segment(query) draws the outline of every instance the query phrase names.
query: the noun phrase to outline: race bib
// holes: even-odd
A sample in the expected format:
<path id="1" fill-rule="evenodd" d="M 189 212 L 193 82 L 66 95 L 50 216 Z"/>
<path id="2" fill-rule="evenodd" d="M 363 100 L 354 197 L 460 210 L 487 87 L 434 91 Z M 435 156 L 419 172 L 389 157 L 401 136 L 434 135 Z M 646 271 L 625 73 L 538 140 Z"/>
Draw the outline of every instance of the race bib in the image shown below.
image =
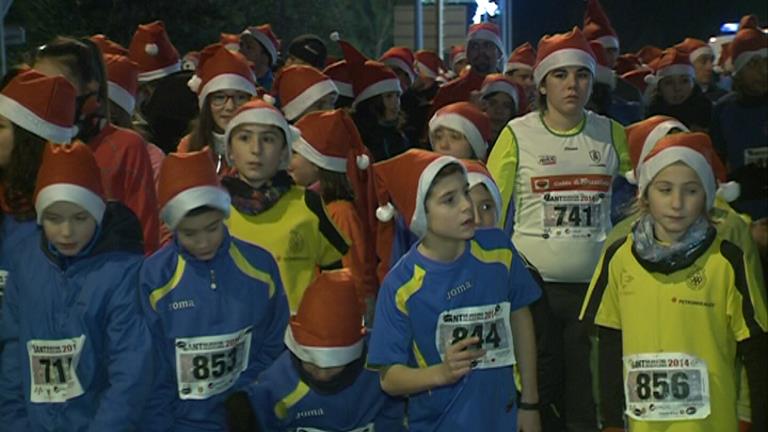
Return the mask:
<path id="1" fill-rule="evenodd" d="M 345 432 L 375 432 L 374 425 L 373 423 L 369 423 L 368 425 L 350 430 Z M 335 432 L 333 431 L 328 431 L 320 429 L 313 428 L 307 427 L 299 427 L 295 429 L 295 432 Z"/>
<path id="2" fill-rule="evenodd" d="M 600 240 L 604 237 L 610 212 L 608 194 L 612 181 L 610 176 L 602 175 L 569 175 L 563 176 L 535 177 L 531 179 L 533 192 L 540 194 L 541 206 L 541 216 L 540 227 L 544 234 L 545 238 L 562 239 L 571 239 L 576 238 Z"/>
<path id="3" fill-rule="evenodd" d="M 641 354 L 624 357 L 624 363 L 626 372 L 625 385 L 625 396 L 628 415 L 635 420 L 654 421 L 696 420 L 708 417 L 710 413 L 710 399 L 707 367 L 702 359 L 682 353 L 654 353 L 652 354 Z"/>
<path id="4" fill-rule="evenodd" d="M 768 167 L 768 146 L 763 147 L 749 148 L 744 150 L 744 164 L 747 165 L 753 164 L 763 168 Z"/>
<path id="5" fill-rule="evenodd" d="M 487 350 L 485 355 L 477 360 L 476 368 L 480 369 L 510 366 L 516 363 L 513 346 L 513 341 L 510 322 L 510 302 L 503 302 L 498 304 L 461 308 L 442 312 L 438 318 L 436 341 L 437 348 L 442 360 L 445 360 L 445 351 L 448 345 L 452 345 L 468 337 L 476 337 L 480 338 L 480 343 L 470 348 Z"/>
<path id="6" fill-rule="evenodd" d="M 63 403 L 70 399 L 77 397 L 84 393 L 76 373 L 77 367 L 85 340 L 85 334 L 75 338 L 56 340 L 31 340 L 27 342 L 27 350 L 29 359 L 31 380 L 30 399 L 32 403 Z"/>
<path id="7" fill-rule="evenodd" d="M 177 338 L 175 344 L 177 380 L 179 398 L 185 400 L 202 400 L 223 392 L 230 388 L 246 368 L 248 364 L 251 340 L 251 328 L 247 328 L 230 334 L 188 338 Z"/>

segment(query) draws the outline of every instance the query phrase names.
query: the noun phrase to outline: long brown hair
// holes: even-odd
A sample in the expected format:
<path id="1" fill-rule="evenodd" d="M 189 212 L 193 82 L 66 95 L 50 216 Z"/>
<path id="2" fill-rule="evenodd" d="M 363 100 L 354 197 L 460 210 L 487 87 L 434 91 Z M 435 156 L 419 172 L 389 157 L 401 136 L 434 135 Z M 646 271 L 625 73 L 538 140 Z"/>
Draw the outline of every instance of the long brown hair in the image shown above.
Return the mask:
<path id="1" fill-rule="evenodd" d="M 319 178 L 321 193 L 323 200 L 326 204 L 339 200 L 348 201 L 352 202 L 355 198 L 355 195 L 346 173 L 335 172 L 321 168 L 319 168 Z"/>
<path id="2" fill-rule="evenodd" d="M 200 110 L 199 116 L 190 123 L 189 144 L 189 151 L 197 151 L 202 149 L 207 146 L 213 147 L 212 136 L 215 126 L 209 100 L 212 94 L 208 94 L 205 99 Z"/>
<path id="3" fill-rule="evenodd" d="M 18 126 L 13 123 L 14 145 L 6 168 L 0 168 L 0 184 L 2 184 L 3 195 L 1 198 L 14 216 L 19 219 L 34 217 L 34 206 L 33 199 L 37 175 L 42 159 L 42 155 L 46 144 L 46 140 Z"/>

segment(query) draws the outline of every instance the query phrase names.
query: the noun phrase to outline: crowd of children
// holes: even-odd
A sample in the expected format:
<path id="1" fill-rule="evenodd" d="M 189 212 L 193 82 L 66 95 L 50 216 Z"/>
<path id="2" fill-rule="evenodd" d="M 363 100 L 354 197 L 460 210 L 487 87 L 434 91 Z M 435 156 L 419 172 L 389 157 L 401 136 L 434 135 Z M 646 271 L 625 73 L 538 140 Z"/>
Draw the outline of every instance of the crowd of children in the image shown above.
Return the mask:
<path id="1" fill-rule="evenodd" d="M 328 41 L 340 44 L 344 59 L 329 58 L 323 38 L 302 34 L 281 55 L 279 39 L 268 24 L 253 26 L 180 58 L 161 21 L 139 25 L 127 49 L 103 34 L 81 39 L 58 37 L 31 52 L 0 84 L 0 431 L 296 431 L 317 432 L 430 431 L 611 432 L 627 430 L 681 432 L 760 431 L 768 429 L 768 310 L 765 280 L 768 257 L 768 37 L 755 16 L 744 16 L 734 39 L 717 55 L 707 43 L 691 37 L 665 50 L 652 47 L 621 55 L 618 36 L 597 0 L 588 0 L 583 26 L 516 47 L 505 63 L 499 30 L 492 22 L 470 25 L 465 46 L 453 46 L 446 66 L 437 53 L 394 46 L 376 60 L 367 58 L 335 32 Z"/>

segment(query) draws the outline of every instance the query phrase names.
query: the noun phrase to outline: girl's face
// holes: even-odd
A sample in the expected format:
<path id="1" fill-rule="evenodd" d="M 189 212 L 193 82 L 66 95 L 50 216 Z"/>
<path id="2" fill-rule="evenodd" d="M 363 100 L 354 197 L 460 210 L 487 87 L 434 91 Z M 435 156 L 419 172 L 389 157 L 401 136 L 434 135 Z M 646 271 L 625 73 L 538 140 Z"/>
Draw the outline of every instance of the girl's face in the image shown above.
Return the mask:
<path id="1" fill-rule="evenodd" d="M 459 159 L 476 159 L 474 153 L 470 144 L 463 133 L 443 126 L 440 126 L 430 133 L 430 140 L 433 150 L 437 153 L 455 157 Z"/>
<path id="2" fill-rule="evenodd" d="M 294 182 L 298 185 L 306 187 L 311 185 L 319 180 L 319 168 L 300 154 L 294 151 L 292 157 L 288 170 L 289 175 L 293 178 Z"/>
<path id="3" fill-rule="evenodd" d="M 515 106 L 513 98 L 509 94 L 502 92 L 495 92 L 482 99 L 483 110 L 489 117 L 493 130 L 500 130 L 511 120 L 515 113 Z"/>
<path id="4" fill-rule="evenodd" d="M 568 66 L 555 69 L 548 73 L 542 82 L 539 91 L 546 96 L 547 109 L 556 111 L 566 117 L 573 117 L 581 114 L 590 96 L 592 85 L 592 76 L 589 69 L 579 66 Z"/>
<path id="5" fill-rule="evenodd" d="M 314 112 L 323 111 L 329 111 L 334 109 L 335 103 L 338 97 L 338 93 L 332 92 L 323 96 L 317 100 L 304 111 L 299 118 L 304 115 Z"/>
<path id="6" fill-rule="evenodd" d="M 11 121 L 0 114 L 0 169 L 7 169 L 14 147 L 14 127 Z"/>
<path id="7" fill-rule="evenodd" d="M 478 183 L 469 189 L 469 195 L 474 207 L 474 221 L 477 226 L 483 228 L 495 227 L 497 222 L 497 210 L 495 201 L 485 185 L 482 183 Z"/>
<path id="8" fill-rule="evenodd" d="M 209 106 L 212 118 L 215 126 L 218 130 L 218 132 L 223 133 L 237 109 L 251 98 L 249 94 L 241 91 L 231 90 L 223 90 L 211 93 L 208 97 Z"/>
<path id="9" fill-rule="evenodd" d="M 229 143 L 229 154 L 240 178 L 256 188 L 268 181 L 279 171 L 286 143 L 285 136 L 280 128 L 275 126 L 259 124 L 245 124 L 238 127 L 232 132 Z"/>
<path id="10" fill-rule="evenodd" d="M 649 212 L 654 220 L 655 235 L 661 242 L 673 243 L 682 237 L 688 229 L 705 211 L 706 199 L 706 192 L 697 173 L 687 165 L 681 162 L 677 162 L 666 167 L 657 174 L 648 186 L 646 194 Z"/>
<path id="11" fill-rule="evenodd" d="M 679 105 L 686 101 L 691 94 L 693 89 L 693 81 L 689 75 L 673 75 L 663 78 L 659 83 L 659 89 L 662 99 L 669 105 Z"/>
<path id="12" fill-rule="evenodd" d="M 384 111 L 381 120 L 385 122 L 394 122 L 398 120 L 400 112 L 400 94 L 396 92 L 389 92 L 381 95 L 384 107 Z"/>
<path id="13" fill-rule="evenodd" d="M 42 220 L 42 226 L 46 237 L 62 255 L 69 257 L 76 256 L 92 239 L 96 229 L 96 220 L 82 207 L 74 203 L 63 201 L 56 201 L 43 211 Z"/>

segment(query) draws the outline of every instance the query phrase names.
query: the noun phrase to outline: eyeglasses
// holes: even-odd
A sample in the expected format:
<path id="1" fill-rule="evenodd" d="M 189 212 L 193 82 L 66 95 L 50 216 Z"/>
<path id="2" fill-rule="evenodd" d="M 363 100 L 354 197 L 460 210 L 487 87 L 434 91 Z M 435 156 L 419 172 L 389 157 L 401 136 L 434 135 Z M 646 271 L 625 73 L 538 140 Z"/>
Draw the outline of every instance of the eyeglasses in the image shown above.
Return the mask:
<path id="1" fill-rule="evenodd" d="M 225 105 L 230 98 L 235 106 L 235 107 L 239 107 L 251 99 L 251 95 L 244 93 L 229 94 L 223 93 L 212 93 L 209 99 L 211 106 L 216 107 L 221 107 Z"/>

